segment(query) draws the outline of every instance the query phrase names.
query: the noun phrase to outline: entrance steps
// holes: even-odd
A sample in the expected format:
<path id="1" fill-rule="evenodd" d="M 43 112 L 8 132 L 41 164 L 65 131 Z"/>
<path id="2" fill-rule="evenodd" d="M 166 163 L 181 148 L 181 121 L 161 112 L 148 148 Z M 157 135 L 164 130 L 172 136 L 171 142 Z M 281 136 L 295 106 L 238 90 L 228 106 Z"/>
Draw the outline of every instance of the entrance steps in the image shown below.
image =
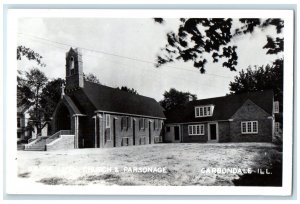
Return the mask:
<path id="1" fill-rule="evenodd" d="M 71 135 L 71 131 L 69 130 L 61 130 L 50 136 L 41 136 L 36 139 L 25 145 L 25 151 L 47 151 L 47 145 L 49 145 L 53 146 L 52 143 L 53 145 L 56 141 L 60 140 L 63 135 Z"/>

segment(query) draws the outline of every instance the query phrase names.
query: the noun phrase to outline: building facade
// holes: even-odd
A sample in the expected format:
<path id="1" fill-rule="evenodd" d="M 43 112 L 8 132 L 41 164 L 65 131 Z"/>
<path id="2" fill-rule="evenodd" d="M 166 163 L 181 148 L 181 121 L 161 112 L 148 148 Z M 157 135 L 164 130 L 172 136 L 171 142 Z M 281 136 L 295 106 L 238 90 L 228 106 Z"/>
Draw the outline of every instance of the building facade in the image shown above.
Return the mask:
<path id="1" fill-rule="evenodd" d="M 278 124 L 275 120 L 275 115 L 279 113 L 278 106 L 278 102 L 274 102 L 273 97 L 273 91 L 268 90 L 257 92 L 247 93 L 207 99 L 192 101 L 183 106 L 177 107 L 165 113 L 167 118 L 165 126 L 165 142 L 193 142 L 197 143 L 214 142 L 272 142 L 274 135 L 278 134 L 279 128 L 277 128 Z"/>
<path id="2" fill-rule="evenodd" d="M 106 86 L 84 80 L 83 73 L 83 69 L 82 54 L 80 50 L 71 48 L 66 54 L 66 86 L 62 90 L 62 98 L 54 111 L 52 125 L 52 134 L 64 130 L 69 130 L 74 137 L 74 148 L 94 148 L 113 147 L 152 144 L 157 143 L 162 141 L 163 125 L 165 118 L 162 107 L 152 98 L 130 93 Z"/>

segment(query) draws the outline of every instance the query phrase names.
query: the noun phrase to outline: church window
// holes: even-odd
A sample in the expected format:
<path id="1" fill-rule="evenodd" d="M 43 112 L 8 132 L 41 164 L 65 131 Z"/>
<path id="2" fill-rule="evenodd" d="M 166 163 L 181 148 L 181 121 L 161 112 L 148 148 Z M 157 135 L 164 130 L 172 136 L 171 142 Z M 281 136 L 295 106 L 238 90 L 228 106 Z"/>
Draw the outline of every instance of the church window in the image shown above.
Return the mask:
<path id="1" fill-rule="evenodd" d="M 106 128 L 110 128 L 110 115 L 108 114 L 106 114 Z"/>
<path id="2" fill-rule="evenodd" d="M 74 66 L 75 68 L 74 63 L 74 59 L 72 56 L 70 59 L 70 74 L 73 75 L 74 73 Z"/>
<path id="3" fill-rule="evenodd" d="M 145 119 L 144 118 L 140 118 L 139 122 L 140 130 L 144 130 L 145 128 Z"/>

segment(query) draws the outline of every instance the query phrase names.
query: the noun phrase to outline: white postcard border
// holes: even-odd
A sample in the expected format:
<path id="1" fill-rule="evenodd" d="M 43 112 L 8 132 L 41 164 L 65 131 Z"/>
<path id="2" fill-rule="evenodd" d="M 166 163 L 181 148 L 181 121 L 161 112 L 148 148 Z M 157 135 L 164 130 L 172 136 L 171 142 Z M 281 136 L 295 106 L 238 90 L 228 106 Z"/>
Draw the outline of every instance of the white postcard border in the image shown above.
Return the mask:
<path id="1" fill-rule="evenodd" d="M 13 10 L 8 10 L 7 23 L 7 64 L 5 77 L 7 82 L 5 85 L 6 94 L 4 99 L 7 105 L 7 112 L 5 120 L 6 130 L 5 140 L 6 154 L 6 192 L 9 194 L 58 194 L 99 195 L 290 195 L 292 183 L 292 152 L 293 130 L 293 41 L 293 11 L 289 10 L 202 10 L 199 16 L 199 10 L 137 10 L 121 9 L 105 10 L 61 9 L 57 10 L 53 9 L 36 9 L 32 10 L 23 9 Z M 16 90 L 15 88 L 17 83 L 16 78 L 17 74 L 16 69 L 17 65 L 16 56 L 17 38 L 18 32 L 17 28 L 18 22 L 18 18 L 31 17 L 53 17 L 116 18 L 124 17 L 129 18 L 142 18 L 159 17 L 167 18 L 190 17 L 229 17 L 234 18 L 247 17 L 264 18 L 271 17 L 283 18 L 285 23 L 284 34 L 284 53 L 285 57 L 284 64 L 284 114 L 283 151 L 283 183 L 282 187 L 232 187 L 185 186 L 85 186 L 49 186 L 41 185 L 29 182 L 24 183 L 20 183 L 17 177 L 17 166 L 16 125 Z"/>

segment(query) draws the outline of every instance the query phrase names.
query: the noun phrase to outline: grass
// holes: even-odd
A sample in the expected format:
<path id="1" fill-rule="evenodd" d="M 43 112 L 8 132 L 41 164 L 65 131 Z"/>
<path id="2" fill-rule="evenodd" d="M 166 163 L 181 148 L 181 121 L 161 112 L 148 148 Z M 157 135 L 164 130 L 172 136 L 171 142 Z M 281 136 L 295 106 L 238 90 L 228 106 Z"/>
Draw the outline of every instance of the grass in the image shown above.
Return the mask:
<path id="1" fill-rule="evenodd" d="M 65 151 L 40 152 L 18 151 L 18 175 L 20 179 L 26 179 L 48 185 L 123 185 L 128 186 L 132 185 L 187 186 L 201 185 L 202 186 L 231 186 L 235 185 L 250 186 L 280 186 L 282 172 L 281 168 L 282 160 L 282 154 L 279 148 L 272 144 L 264 143 L 238 143 L 208 144 L 183 143 L 179 144 L 158 144 L 116 148 L 98 149 L 77 149 Z M 243 169 L 247 168 L 268 170 L 273 173 L 269 175 L 257 173 L 248 174 L 240 173 L 228 173 L 224 174 L 216 173 L 204 173 L 200 171 L 203 169 L 212 169 L 215 168 L 239 168 Z M 124 168 L 136 168 L 147 168 L 166 168 L 166 173 L 148 172 L 132 172 L 124 171 Z"/>

